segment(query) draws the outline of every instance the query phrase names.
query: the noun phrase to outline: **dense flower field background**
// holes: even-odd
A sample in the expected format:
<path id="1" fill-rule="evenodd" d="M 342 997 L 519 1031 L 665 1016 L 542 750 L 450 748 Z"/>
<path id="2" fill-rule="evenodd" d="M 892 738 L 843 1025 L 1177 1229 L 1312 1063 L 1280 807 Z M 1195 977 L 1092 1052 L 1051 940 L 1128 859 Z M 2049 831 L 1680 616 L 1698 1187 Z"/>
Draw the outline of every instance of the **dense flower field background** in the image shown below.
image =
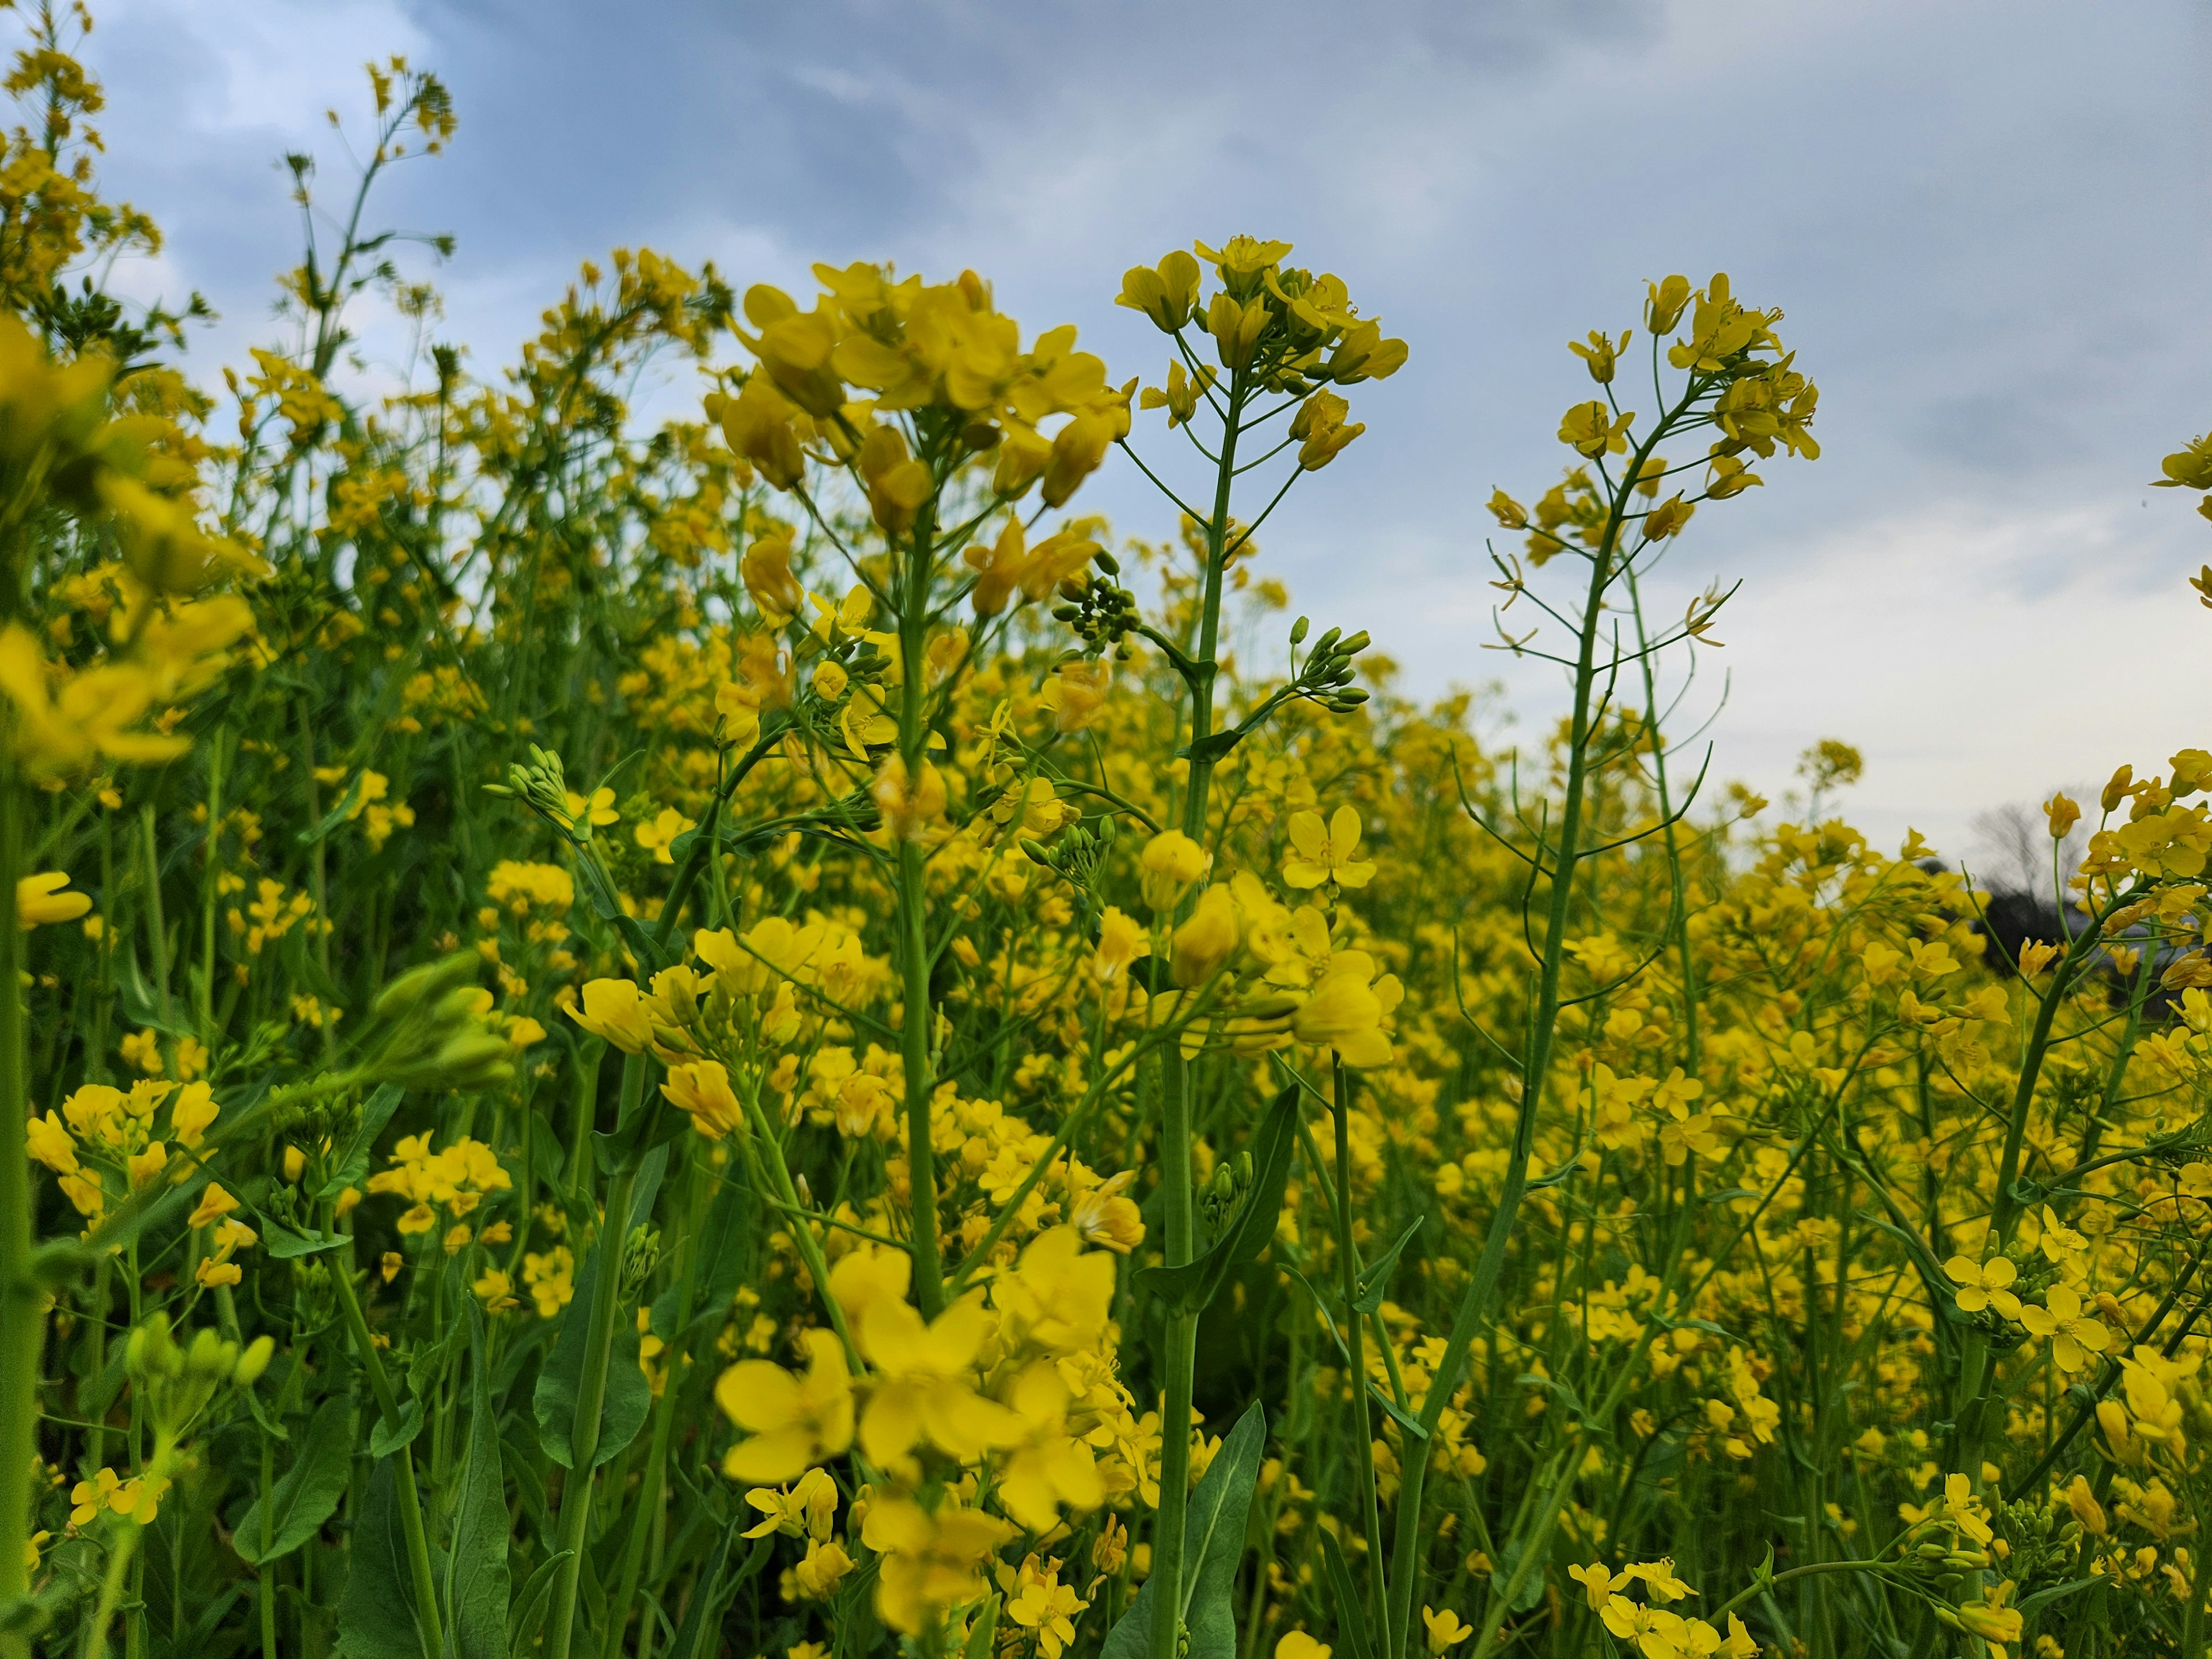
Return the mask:
<path id="1" fill-rule="evenodd" d="M 1025 332 L 972 271 L 942 283 L 854 264 L 798 297 L 628 250 L 581 272 L 507 370 L 472 375 L 376 208 L 379 177 L 441 149 L 456 118 L 437 80 L 399 61 L 374 67 L 342 195 L 293 164 L 310 240 L 268 346 L 204 386 L 179 367 L 196 304 L 144 313 L 106 294 L 115 262 L 159 246 L 150 218 L 103 198 L 81 13 L 24 17 L 0 173 L 0 872 L 18 895 L 1 973 L 0 1191 L 0 1653 L 157 1656 L 1176 1656 L 2203 1655 L 2212 1413 L 2200 1387 L 2212 1224 L 2212 966 L 2201 950 L 2212 752 L 2129 757 L 2096 801 L 2049 801 L 2050 882 L 2027 937 L 1996 944 L 1979 892 L 1917 842 L 1881 850 L 1822 809 L 1858 761 L 1834 742 L 1808 752 L 1800 823 L 1719 779 L 1676 705 L 1729 595 L 1649 614 L 1642 585 L 1694 520 L 1817 459 L 1814 391 L 1765 298 L 1669 275 L 1561 357 L 1563 477 L 1490 501 L 1500 646 L 1557 663 L 1572 712 L 1521 751 L 1486 750 L 1466 697 L 1414 707 L 1357 629 L 1294 621 L 1261 537 L 1364 426 L 1360 392 L 1416 353 L 1289 246 L 1240 234 L 1131 268 L 1118 296 L 1158 327 L 1162 362 L 1120 381 L 1064 327 Z M 1129 540 L 1079 507 L 1085 479 L 1111 464 L 1158 483 L 1164 533 Z M 349 318 L 372 303 L 416 329 L 404 383 L 379 388 L 353 363 Z M 693 414 L 655 427 L 625 403 L 643 369 L 696 376 Z M 2166 459 L 2165 483 L 2212 487 L 2203 441 Z"/>

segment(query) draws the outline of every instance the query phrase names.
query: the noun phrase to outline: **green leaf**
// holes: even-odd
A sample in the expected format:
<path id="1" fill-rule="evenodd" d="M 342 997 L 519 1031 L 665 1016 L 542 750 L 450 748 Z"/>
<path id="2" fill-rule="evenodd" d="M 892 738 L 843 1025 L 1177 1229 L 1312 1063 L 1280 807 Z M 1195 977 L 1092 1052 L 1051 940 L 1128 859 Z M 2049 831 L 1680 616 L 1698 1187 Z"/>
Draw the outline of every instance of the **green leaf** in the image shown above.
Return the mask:
<path id="1" fill-rule="evenodd" d="M 371 1457 L 380 1460 L 388 1457 L 412 1443 L 422 1429 L 424 1421 L 422 1403 L 420 1396 L 410 1396 L 404 1403 L 399 1422 L 395 1425 L 388 1424 L 380 1416 L 371 1431 L 369 1447 Z"/>
<path id="2" fill-rule="evenodd" d="M 506 1631 L 509 1606 L 508 1554 L 511 1520 L 504 1498 L 504 1473 L 483 1341 L 483 1316 L 473 1299 L 468 1305 L 471 1380 L 469 1433 L 447 1569 L 446 1614 L 450 1628 L 444 1659 L 507 1659 Z"/>
<path id="3" fill-rule="evenodd" d="M 1150 1294 L 1162 1300 L 1171 1312 L 1188 1314 L 1202 1311 L 1213 1302 L 1231 1269 L 1255 1258 L 1273 1241 L 1283 1204 L 1297 1135 L 1299 1091 L 1295 1083 L 1278 1094 L 1253 1141 L 1254 1183 L 1219 1238 L 1202 1255 L 1182 1267 L 1146 1268 L 1136 1274 L 1136 1281 Z"/>
<path id="4" fill-rule="evenodd" d="M 344 1236 L 294 1229 L 271 1221 L 263 1215 L 262 1246 L 271 1258 L 289 1259 L 307 1256 L 335 1249 L 347 1242 Z"/>
<path id="5" fill-rule="evenodd" d="M 1335 1601 L 1338 1613 L 1337 1632 L 1349 1650 L 1351 1659 L 1370 1659 L 1370 1650 L 1363 1632 L 1366 1613 L 1360 1602 L 1340 1547 L 1334 1534 L 1323 1528 L 1320 1532 L 1326 1574 Z"/>
<path id="6" fill-rule="evenodd" d="M 391 1461 L 378 1462 L 354 1528 L 350 1566 L 337 1610 L 337 1653 L 343 1659 L 436 1659 L 434 1632 L 428 1641 L 417 1627 L 414 1594 L 398 1508 L 397 1481 Z"/>
<path id="7" fill-rule="evenodd" d="M 285 1556 L 313 1538 L 335 1511 L 348 1486 L 352 1449 L 351 1408 L 346 1398 L 331 1396 L 318 1409 L 300 1442 L 299 1455 L 269 1494 L 270 1547 L 261 1549 L 264 1523 L 262 1500 L 258 1496 L 238 1524 L 232 1543 L 238 1555 L 251 1565 L 261 1565 Z"/>
<path id="8" fill-rule="evenodd" d="M 1233 750 L 1247 733 L 1242 726 L 1218 732 L 1175 751 L 1176 757 L 1198 763 L 1217 762 Z"/>
<path id="9" fill-rule="evenodd" d="M 1364 1270 L 1359 1278 L 1359 1291 L 1353 1305 L 1360 1315 L 1373 1314 L 1378 1310 L 1387 1291 L 1393 1269 L 1401 1254 L 1425 1222 L 1425 1215 L 1415 1217 L 1376 1262 Z"/>
<path id="10" fill-rule="evenodd" d="M 2100 1577 L 2094 1575 L 2045 1588 L 2024 1599 L 2019 1605 L 2017 1610 L 2024 1619 L 2030 1618 L 2043 1607 L 2104 1582 Z"/>
<path id="11" fill-rule="evenodd" d="M 527 1654 L 534 1648 L 548 1608 L 560 1568 L 575 1552 L 565 1549 L 551 1556 L 535 1570 L 514 1599 L 506 1629 L 506 1651 Z"/>
<path id="12" fill-rule="evenodd" d="M 988 1597 L 981 1612 L 975 1615 L 963 1650 L 963 1659 L 991 1659 L 1001 1605 L 1001 1598 L 995 1593 Z"/>
<path id="13" fill-rule="evenodd" d="M 565 1311 L 553 1352 L 540 1372 L 532 1404 L 545 1454 L 563 1468 L 573 1468 L 572 1438 L 592 1303 L 598 1293 L 597 1246 L 586 1255 L 575 1283 L 583 1287 Z M 592 1467 L 605 1464 L 631 1442 L 645 1421 L 651 1405 L 650 1387 L 639 1364 L 640 1338 L 634 1323 L 617 1316 Z"/>
<path id="14" fill-rule="evenodd" d="M 313 825 L 299 832 L 295 839 L 301 847 L 312 847 L 331 834 L 360 807 L 368 775 L 364 772 L 357 775 L 343 797 Z"/>
<path id="15" fill-rule="evenodd" d="M 161 1013 L 160 994 L 147 982 L 139 967 L 134 945 L 118 951 L 113 959 L 113 981 L 121 1011 L 133 1024 L 177 1038 L 196 1035 L 191 1026 L 172 1014 L 166 1017 Z"/>
<path id="16" fill-rule="evenodd" d="M 1236 1659 L 1237 1646 L 1234 1592 L 1237 1571 L 1243 1552 L 1247 1520 L 1267 1439 L 1264 1408 L 1256 1401 L 1247 1409 L 1220 1448 L 1191 1497 L 1187 1510 L 1183 1555 L 1183 1625 L 1188 1634 L 1188 1659 Z M 1151 1622 L 1155 1578 L 1149 1578 L 1106 1639 L 1101 1659 L 1149 1659 Z"/>
<path id="17" fill-rule="evenodd" d="M 359 1124 L 332 1166 L 332 1174 L 317 1189 L 314 1195 L 319 1200 L 334 1200 L 349 1187 L 364 1186 L 374 1144 L 404 1097 L 404 1091 L 398 1085 L 385 1084 L 375 1090 L 362 1107 Z"/>
<path id="18" fill-rule="evenodd" d="M 548 1188 L 558 1188 L 562 1186 L 565 1163 L 564 1152 L 558 1132 L 544 1113 L 533 1110 L 530 1139 L 532 1168 L 536 1179 Z"/>

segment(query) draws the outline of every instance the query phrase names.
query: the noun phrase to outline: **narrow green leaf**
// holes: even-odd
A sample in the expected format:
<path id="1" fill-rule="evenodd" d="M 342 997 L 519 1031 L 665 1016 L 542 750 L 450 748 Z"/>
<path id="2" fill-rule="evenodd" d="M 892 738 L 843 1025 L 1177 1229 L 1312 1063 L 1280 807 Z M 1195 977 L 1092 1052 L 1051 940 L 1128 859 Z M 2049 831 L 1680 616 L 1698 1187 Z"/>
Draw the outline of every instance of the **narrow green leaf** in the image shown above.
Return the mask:
<path id="1" fill-rule="evenodd" d="M 400 1421 L 395 1425 L 387 1424 L 380 1416 L 371 1431 L 369 1449 L 372 1457 L 380 1460 L 386 1458 L 412 1443 L 422 1429 L 425 1421 L 421 1397 L 410 1396 L 403 1404 Z"/>
<path id="2" fill-rule="evenodd" d="M 445 1659 L 507 1659 L 506 1630 L 509 1607 L 508 1559 L 511 1519 L 505 1502 L 503 1465 L 483 1345 L 483 1316 L 473 1299 L 468 1305 L 471 1380 L 469 1431 L 447 1571 L 446 1614 L 450 1627 Z"/>
<path id="3" fill-rule="evenodd" d="M 1364 1634 L 1366 1618 L 1340 1545 L 1334 1534 L 1323 1528 L 1320 1531 L 1325 1571 L 1337 1607 L 1339 1638 L 1349 1649 L 1350 1659 L 1370 1659 L 1370 1650 Z"/>
<path id="4" fill-rule="evenodd" d="M 528 1653 L 534 1648 L 550 1603 L 550 1597 L 560 1567 L 574 1552 L 563 1550 L 550 1557 L 533 1571 L 514 1599 L 505 1632 L 507 1653 Z"/>
<path id="5" fill-rule="evenodd" d="M 367 773 L 357 774 L 343 797 L 313 825 L 299 832 L 295 840 L 301 848 L 312 847 L 325 839 L 350 817 L 360 806 L 366 783 Z"/>
<path id="6" fill-rule="evenodd" d="M 335 1511 L 346 1490 L 349 1474 L 352 1444 L 350 1402 L 341 1396 L 325 1400 L 300 1440 L 298 1455 L 269 1494 L 270 1547 L 265 1553 L 261 1550 L 264 1525 L 262 1501 L 258 1496 L 238 1524 L 232 1543 L 237 1553 L 249 1564 L 262 1565 L 287 1555 L 314 1536 Z"/>
<path id="7" fill-rule="evenodd" d="M 1383 1254 L 1361 1273 L 1359 1292 L 1354 1302 L 1355 1310 L 1361 1315 L 1372 1314 L 1378 1310 L 1388 1290 L 1392 1272 L 1399 1257 L 1425 1222 L 1425 1214 L 1413 1218 Z"/>
<path id="8" fill-rule="evenodd" d="M 1179 1267 L 1145 1268 L 1135 1276 L 1137 1283 L 1173 1310 L 1186 1313 L 1202 1311 L 1215 1299 L 1231 1269 L 1257 1257 L 1274 1237 L 1284 1200 L 1297 1137 L 1299 1091 L 1294 1084 L 1276 1097 L 1253 1140 L 1254 1183 L 1215 1244 L 1191 1262 Z"/>

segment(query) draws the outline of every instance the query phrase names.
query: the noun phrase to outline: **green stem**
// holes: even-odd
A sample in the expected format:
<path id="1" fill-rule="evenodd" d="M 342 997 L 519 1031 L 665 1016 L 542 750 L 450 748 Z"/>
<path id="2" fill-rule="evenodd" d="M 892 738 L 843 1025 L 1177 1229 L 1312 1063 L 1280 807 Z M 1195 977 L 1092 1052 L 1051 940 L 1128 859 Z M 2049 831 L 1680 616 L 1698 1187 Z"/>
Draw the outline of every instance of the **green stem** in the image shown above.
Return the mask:
<path id="1" fill-rule="evenodd" d="M 1349 1116 L 1352 1082 L 1340 1057 L 1334 1061 L 1334 1113 L 1335 1141 L 1334 1204 L 1340 1286 L 1345 1309 L 1356 1446 L 1352 1462 L 1361 1472 L 1361 1508 L 1370 1566 L 1371 1613 L 1384 1633 L 1386 1652 L 1391 1651 L 1389 1621 L 1394 1615 L 1389 1603 L 1376 1487 L 1373 1469 L 1372 1435 L 1364 1348 L 1364 1322 L 1358 1310 L 1359 1261 L 1353 1238 L 1350 1182 Z M 1426 1443 L 1403 1442 L 1406 1458 L 1425 1460 Z"/>
<path id="2" fill-rule="evenodd" d="M 915 838 L 899 841 L 896 902 L 902 985 L 902 1048 L 915 1283 L 923 1318 L 933 1320 L 944 1307 L 935 1157 L 929 1115 L 933 1086 L 931 1052 L 934 1019 L 927 941 L 926 866 L 922 846 Z M 920 792 L 926 764 L 927 636 L 934 514 L 925 507 L 914 526 L 898 621 L 902 656 L 899 717 L 899 749 L 909 792 Z"/>
<path id="3" fill-rule="evenodd" d="M 33 1486 L 27 1475 L 37 1455 L 38 1379 L 43 1347 L 46 1298 L 29 1274 L 33 1246 L 31 1183 L 27 1151 L 23 1012 L 21 988 L 24 956 L 23 939 L 13 896 L 22 862 L 22 797 L 11 775 L 0 776 L 0 892 L 8 913 L 0 921 L 0 1615 L 29 1592 L 29 1571 L 24 1559 L 31 1532 Z M 0 1659 L 30 1659 L 29 1637 L 21 1626 L 0 1624 Z"/>
<path id="4" fill-rule="evenodd" d="M 1152 1559 L 1153 1601 L 1149 1651 L 1165 1659 L 1181 1651 L 1190 1443 L 1198 1314 L 1171 1315 L 1166 1332 L 1159 1504 L 1154 1531 Z M 1190 696 L 1189 770 L 1181 828 L 1194 841 L 1204 847 L 1213 763 L 1200 745 L 1212 732 L 1219 623 L 1238 428 L 1248 391 L 1243 370 L 1231 376 L 1212 514 L 1206 526 L 1206 559 L 1196 655 L 1185 676 Z M 1164 1264 L 1172 1268 L 1189 1262 L 1194 1248 L 1191 1173 L 1192 1133 L 1188 1068 L 1177 1043 L 1164 1049 L 1160 1156 L 1163 1184 Z M 1188 915 L 1195 896 L 1187 897 L 1178 915 Z"/>
<path id="5" fill-rule="evenodd" d="M 697 1243 L 705 1222 L 708 1184 L 696 1160 L 688 1165 L 692 1193 L 678 1279 L 679 1287 L 677 1312 L 660 1397 L 654 1402 L 649 1455 L 635 1501 L 630 1532 L 625 1545 L 617 1592 L 608 1610 L 605 1659 L 621 1659 L 623 1639 L 641 1578 L 646 1545 L 659 1513 L 693 1310 L 700 1254 Z"/>
<path id="6" fill-rule="evenodd" d="M 125 1524 L 121 1540 L 112 1548 L 94 1616 L 86 1626 L 82 1650 L 83 1659 L 104 1659 L 107 1644 L 107 1634 L 124 1591 L 125 1580 L 137 1559 L 138 1543 L 144 1529 L 134 1521 Z"/>
<path id="7" fill-rule="evenodd" d="M 617 1320 L 629 1213 L 640 1159 L 627 1156 L 610 1182 L 598 1245 L 591 1313 L 570 1438 L 570 1464 L 563 1485 L 554 1552 L 569 1552 L 557 1577 L 544 1650 L 546 1659 L 569 1659 L 586 1534 L 592 1509 L 594 1467 Z M 625 1058 L 619 1123 L 628 1124 L 641 1107 L 645 1079 L 646 1058 L 641 1053 Z"/>
<path id="8" fill-rule="evenodd" d="M 1421 1416 L 1422 1425 L 1433 1432 L 1459 1383 L 1475 1333 L 1488 1315 L 1502 1277 L 1507 1249 L 1522 1200 L 1560 1007 L 1560 976 L 1589 783 L 1592 708 L 1598 678 L 1595 658 L 1604 613 L 1603 598 L 1616 571 L 1615 555 L 1629 489 L 1626 483 L 1618 490 L 1601 544 L 1593 555 L 1579 636 L 1568 749 L 1568 769 L 1552 868 L 1545 932 L 1522 1070 L 1522 1089 L 1507 1169 L 1481 1255 L 1449 1328 L 1444 1358 L 1426 1395 Z M 1393 1605 L 1388 1628 L 1400 1638 L 1390 1659 L 1402 1659 L 1412 1621 L 1426 1458 L 1406 1460 L 1394 1523 Z M 1669 423 L 1663 420 L 1625 473 L 1632 480 Z"/>

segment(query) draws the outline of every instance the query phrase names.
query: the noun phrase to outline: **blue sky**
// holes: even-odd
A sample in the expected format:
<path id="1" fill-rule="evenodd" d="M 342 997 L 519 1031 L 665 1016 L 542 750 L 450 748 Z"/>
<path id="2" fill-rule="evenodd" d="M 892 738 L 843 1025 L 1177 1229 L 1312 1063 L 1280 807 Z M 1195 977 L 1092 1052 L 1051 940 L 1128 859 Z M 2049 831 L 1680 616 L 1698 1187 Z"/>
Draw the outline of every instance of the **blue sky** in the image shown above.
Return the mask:
<path id="1" fill-rule="evenodd" d="M 1554 677 L 1492 652 L 1481 503 L 1495 483 L 1528 497 L 1558 475 L 1558 413 L 1589 386 L 1565 340 L 1633 324 L 1644 278 L 1727 269 L 1747 301 L 1786 308 L 1782 333 L 1822 389 L 1820 462 L 1768 466 L 1766 489 L 1705 509 L 1668 559 L 1674 589 L 1742 580 L 1707 669 L 1729 671 L 1715 770 L 1780 794 L 1797 751 L 1824 735 L 1859 744 L 1868 775 L 1844 807 L 1885 841 L 1916 824 L 1948 853 L 1971 852 L 1972 812 L 2212 741 L 2205 613 L 2182 583 L 2212 551 L 2212 529 L 2149 480 L 2160 455 L 2212 422 L 2203 283 L 2212 46 L 2203 10 L 2174 0 L 2128 5 L 1440 0 L 1364 5 L 843 0 L 112 0 L 88 54 L 111 91 L 106 178 L 168 230 L 161 260 L 128 279 L 143 293 L 201 289 L 224 314 L 191 355 L 205 380 L 267 331 L 270 276 L 296 256 L 279 154 L 313 148 L 334 188 L 345 168 L 322 111 L 360 117 L 362 60 L 400 50 L 452 85 L 462 126 L 449 155 L 403 168 L 382 204 L 389 222 L 459 239 L 437 281 L 479 373 L 504 362 L 580 260 L 630 244 L 800 290 L 814 259 L 884 258 L 937 276 L 973 265 L 1031 329 L 1073 320 L 1118 379 L 1163 370 L 1159 337 L 1110 301 L 1126 265 L 1242 230 L 1290 240 L 1412 346 L 1408 368 L 1356 400 L 1368 434 L 1297 491 L 1264 537 L 1264 561 L 1319 622 L 1369 629 L 1415 691 L 1502 681 L 1485 723 L 1530 732 L 1560 706 Z M 1164 534 L 1169 514 L 1126 465 L 1085 493 L 1128 534 Z"/>

